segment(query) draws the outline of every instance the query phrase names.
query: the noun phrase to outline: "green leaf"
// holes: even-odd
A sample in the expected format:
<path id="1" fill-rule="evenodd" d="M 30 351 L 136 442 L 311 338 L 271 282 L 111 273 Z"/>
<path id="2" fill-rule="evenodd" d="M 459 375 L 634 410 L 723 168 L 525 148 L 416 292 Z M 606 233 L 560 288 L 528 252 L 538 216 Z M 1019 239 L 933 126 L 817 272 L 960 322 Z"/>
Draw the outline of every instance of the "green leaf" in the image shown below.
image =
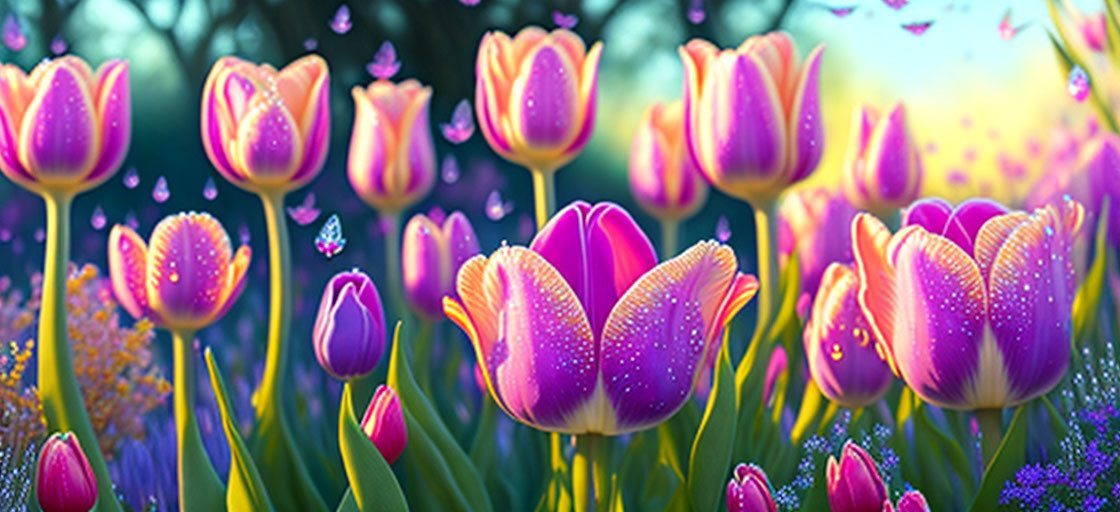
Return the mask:
<path id="1" fill-rule="evenodd" d="M 415 419 L 418 425 L 432 441 L 445 460 L 456 482 L 468 501 L 471 509 L 478 511 L 488 511 L 493 509 L 483 481 L 467 455 L 441 420 L 435 408 L 420 389 L 411 372 L 405 351 L 401 344 L 401 331 L 402 323 L 398 322 L 395 330 L 388 375 L 388 384 L 396 390 L 404 407 Z"/>
<path id="2" fill-rule="evenodd" d="M 402 457 L 406 457 L 415 464 L 423 478 L 418 492 L 428 492 L 436 494 L 446 507 L 452 510 L 472 510 L 471 506 L 455 479 L 447 462 L 432 439 L 419 423 L 410 410 L 406 409 L 404 411 L 408 432 L 408 444 Z M 433 486 L 432 482 L 441 482 Z"/>
<path id="3" fill-rule="evenodd" d="M 1019 407 L 1015 413 L 1008 429 L 995 455 L 984 473 L 979 490 L 970 508 L 971 512 L 985 512 L 997 510 L 999 503 L 999 495 L 1005 484 L 1025 462 L 1028 415 L 1028 411 L 1031 405 L 1027 403 Z"/>
<path id="4" fill-rule="evenodd" d="M 354 415 L 351 385 L 346 384 L 342 396 L 339 417 L 339 445 L 351 492 L 359 510 L 363 512 L 407 512 L 408 507 L 401 489 L 390 467 L 377 448 L 362 431 Z"/>
<path id="5" fill-rule="evenodd" d="M 729 474 L 736 427 L 735 390 L 727 342 L 721 347 L 716 365 L 713 388 L 702 420 L 693 445 L 689 463 L 689 471 L 687 479 L 688 488 L 693 509 L 700 511 L 711 511 L 717 509 Z"/>
<path id="6" fill-rule="evenodd" d="M 1096 326 L 1098 313 L 1101 305 L 1101 299 L 1105 286 L 1108 257 L 1107 250 L 1108 244 L 1107 240 L 1110 200 L 1107 195 L 1102 205 L 1097 227 L 1093 261 L 1075 297 L 1072 308 L 1073 340 L 1073 353 L 1079 353 L 1078 348 L 1086 346 Z"/>
<path id="7" fill-rule="evenodd" d="M 767 339 L 771 340 L 779 338 L 788 325 L 798 319 L 796 308 L 800 293 L 800 270 L 799 259 L 796 249 L 787 260 L 779 277 L 779 288 L 781 294 L 776 317 L 768 333 Z"/>
<path id="8" fill-rule="evenodd" d="M 224 380 L 218 369 L 211 351 L 208 347 L 204 353 L 209 372 L 211 384 L 218 403 L 223 429 L 230 445 L 230 464 L 226 502 L 228 510 L 272 511 L 273 507 L 257 469 L 239 432 L 232 414 L 232 409 Z"/>
<path id="9" fill-rule="evenodd" d="M 938 443 L 938 453 L 937 460 L 941 460 L 942 457 L 947 459 L 961 481 L 966 494 L 971 494 L 973 490 L 973 477 L 972 466 L 962 447 L 953 438 L 934 423 L 928 414 L 928 409 L 922 404 L 914 413 L 915 425 L 923 425 Z"/>
<path id="10" fill-rule="evenodd" d="M 1055 442 L 1061 442 L 1068 434 L 1068 425 L 1058 412 L 1049 399 L 1044 395 L 1039 399 L 1047 410 L 1050 424 L 1052 432 L 1055 438 Z"/>

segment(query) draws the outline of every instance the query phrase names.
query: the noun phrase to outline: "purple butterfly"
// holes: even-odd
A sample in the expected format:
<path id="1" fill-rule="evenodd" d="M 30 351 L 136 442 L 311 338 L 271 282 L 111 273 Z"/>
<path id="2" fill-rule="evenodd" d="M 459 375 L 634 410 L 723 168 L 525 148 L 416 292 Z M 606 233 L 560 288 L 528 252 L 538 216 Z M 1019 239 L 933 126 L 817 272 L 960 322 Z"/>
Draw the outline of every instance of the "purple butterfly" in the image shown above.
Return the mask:
<path id="1" fill-rule="evenodd" d="M 305 226 L 314 222 L 320 216 L 321 210 L 315 207 L 316 199 L 314 192 L 309 192 L 305 197 L 300 205 L 294 206 L 290 206 L 286 208 L 289 217 L 300 226 Z"/>
<path id="2" fill-rule="evenodd" d="M 566 14 L 559 11 L 553 11 L 552 16 L 553 22 L 559 27 L 565 29 L 572 29 L 579 23 L 579 18 L 574 14 Z"/>
<path id="3" fill-rule="evenodd" d="M 397 57 L 394 47 L 390 41 L 384 41 L 371 62 L 367 64 L 367 71 L 373 76 L 378 79 L 389 79 L 399 71 L 401 64 Z"/>
<path id="4" fill-rule="evenodd" d="M 475 128 L 471 110 L 471 104 L 465 99 L 459 102 L 453 112 L 450 122 L 446 123 L 441 123 L 440 128 L 446 140 L 457 145 L 463 143 L 471 137 Z"/>

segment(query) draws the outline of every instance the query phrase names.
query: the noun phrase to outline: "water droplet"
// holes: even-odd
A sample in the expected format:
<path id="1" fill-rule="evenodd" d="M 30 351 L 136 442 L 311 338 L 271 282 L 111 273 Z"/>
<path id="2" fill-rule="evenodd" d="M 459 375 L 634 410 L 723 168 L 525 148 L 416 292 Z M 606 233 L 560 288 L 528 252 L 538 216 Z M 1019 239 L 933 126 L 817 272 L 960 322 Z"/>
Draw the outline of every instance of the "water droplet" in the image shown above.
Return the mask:
<path id="1" fill-rule="evenodd" d="M 721 215 L 718 219 L 716 224 L 715 235 L 718 241 L 726 243 L 730 239 L 732 234 L 729 222 L 725 215 Z"/>
<path id="2" fill-rule="evenodd" d="M 441 165 L 441 179 L 447 184 L 453 184 L 457 182 L 460 176 L 460 168 L 457 160 L 454 155 L 448 154 L 444 159 Z"/>
<path id="3" fill-rule="evenodd" d="M 5 46 L 14 51 L 19 51 L 26 47 L 28 41 L 26 35 L 23 31 L 20 21 L 14 13 L 9 13 L 3 23 L 3 39 Z"/>
<path id="4" fill-rule="evenodd" d="M 242 223 L 239 227 L 238 232 L 239 238 L 241 245 L 245 245 L 249 244 L 251 237 L 251 233 L 249 228 L 246 224 Z"/>
<path id="5" fill-rule="evenodd" d="M 66 53 L 68 45 L 64 38 L 60 34 L 55 36 L 50 43 L 50 49 L 52 53 L 57 56 Z"/>
<path id="6" fill-rule="evenodd" d="M 831 359 L 834 361 L 838 361 L 842 359 L 844 354 L 842 348 L 839 344 L 835 343 L 831 347 L 829 354 Z"/>
<path id="7" fill-rule="evenodd" d="M 1088 98 L 1090 91 L 1090 85 L 1089 78 L 1084 69 L 1076 64 L 1070 71 L 1067 82 L 1067 91 L 1072 98 L 1079 102 L 1083 102 Z"/>
<path id="8" fill-rule="evenodd" d="M 367 64 L 367 71 L 373 76 L 378 79 L 389 79 L 399 71 L 401 64 L 397 57 L 393 44 L 389 41 L 384 41 L 374 56 L 371 62 Z"/>
<path id="9" fill-rule="evenodd" d="M 92 214 L 90 221 L 92 227 L 96 230 L 101 230 L 106 226 L 107 220 L 105 213 L 100 205 L 95 207 L 95 208 Z"/>
<path id="10" fill-rule="evenodd" d="M 704 6 L 703 0 L 691 0 L 691 2 L 687 13 L 687 17 L 690 23 L 697 25 L 703 22 L 706 18 L 706 12 Z"/>
<path id="11" fill-rule="evenodd" d="M 486 216 L 493 221 L 499 221 L 513 210 L 513 205 L 512 201 L 507 201 L 503 202 L 500 192 L 496 189 L 490 192 L 487 198 L 484 208 Z"/>
<path id="12" fill-rule="evenodd" d="M 158 203 L 163 203 L 167 201 L 170 196 L 167 180 L 164 176 L 160 176 L 157 181 L 152 193 L 152 198 Z"/>
<path id="13" fill-rule="evenodd" d="M 180 275 L 176 272 L 172 272 L 168 277 L 169 277 L 169 281 L 172 283 L 178 283 L 180 279 Z"/>
<path id="14" fill-rule="evenodd" d="M 318 46 L 318 42 L 316 38 L 312 37 L 305 39 L 302 43 L 302 45 L 305 50 L 310 52 L 316 50 Z"/>
<path id="15" fill-rule="evenodd" d="M 471 106 L 468 100 L 464 99 L 459 102 L 454 110 L 452 117 L 449 123 L 441 123 L 440 128 L 446 140 L 457 145 L 462 143 L 469 139 L 474 132 L 475 126 L 471 110 Z"/>
<path id="16" fill-rule="evenodd" d="M 341 35 L 349 32 L 352 27 L 351 17 L 349 8 L 346 4 L 342 4 L 335 13 L 329 24 L 330 28 L 336 33 Z"/>
<path id="17" fill-rule="evenodd" d="M 40 227 L 34 231 L 34 237 L 35 241 L 40 243 L 44 242 L 46 234 L 44 228 Z"/>
<path id="18" fill-rule="evenodd" d="M 137 170 L 133 167 L 130 167 L 125 173 L 123 179 L 123 183 L 126 188 L 130 189 L 134 189 L 139 185 L 140 181 Z"/>
<path id="19" fill-rule="evenodd" d="M 212 201 L 216 199 L 218 195 L 218 190 L 215 181 L 211 176 L 207 181 L 205 185 L 202 193 L 204 198 L 209 201 Z"/>

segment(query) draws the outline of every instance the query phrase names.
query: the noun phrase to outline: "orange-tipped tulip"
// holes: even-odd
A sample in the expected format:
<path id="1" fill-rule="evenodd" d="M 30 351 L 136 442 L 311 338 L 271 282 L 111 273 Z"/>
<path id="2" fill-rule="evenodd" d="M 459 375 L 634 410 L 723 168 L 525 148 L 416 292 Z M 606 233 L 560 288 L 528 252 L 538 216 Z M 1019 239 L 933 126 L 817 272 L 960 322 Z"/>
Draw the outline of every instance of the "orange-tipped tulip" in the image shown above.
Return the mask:
<path id="1" fill-rule="evenodd" d="M 905 108 L 902 103 L 897 103 L 884 116 L 874 108 L 866 105 L 857 108 L 854 116 L 851 136 L 843 171 L 843 185 L 846 196 L 857 208 L 880 213 L 887 213 L 907 205 L 918 198 L 922 184 L 923 168 L 919 149 L 906 124 Z"/>
<path id="2" fill-rule="evenodd" d="M 702 207 L 707 197 L 708 185 L 688 156 L 684 138 L 683 103 L 679 101 L 668 104 L 655 103 L 649 107 L 643 117 L 632 143 L 630 157 L 630 188 L 640 206 L 652 215 L 662 220 L 680 220 L 691 216 Z"/>
<path id="3" fill-rule="evenodd" d="M 598 66 L 602 45 L 596 42 L 588 51 L 581 37 L 563 28 L 549 32 L 533 25 L 522 30 L 513 38 L 500 31 L 487 33 L 481 42 L 476 63 L 476 112 L 480 130 L 491 147 L 506 159 L 539 172 L 551 172 L 567 163 L 581 151 L 590 137 L 595 121 Z"/>
<path id="4" fill-rule="evenodd" d="M 60 192 L 74 194 L 93 188 L 113 175 L 122 163 L 129 145 L 131 133 L 131 111 L 128 62 L 117 60 L 105 62 L 94 72 L 85 61 L 72 55 L 44 61 L 28 75 L 14 65 L 0 65 L 0 170 L 18 185 L 40 194 Z"/>

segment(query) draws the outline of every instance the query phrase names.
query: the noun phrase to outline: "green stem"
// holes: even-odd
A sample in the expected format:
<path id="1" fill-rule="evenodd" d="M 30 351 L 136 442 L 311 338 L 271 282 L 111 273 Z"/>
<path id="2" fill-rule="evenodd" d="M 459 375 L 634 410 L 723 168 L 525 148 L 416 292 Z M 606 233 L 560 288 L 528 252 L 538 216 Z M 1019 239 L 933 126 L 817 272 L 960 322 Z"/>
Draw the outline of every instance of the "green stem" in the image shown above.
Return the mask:
<path id="1" fill-rule="evenodd" d="M 37 358 L 38 362 L 38 389 L 48 430 L 52 432 L 72 431 L 76 436 L 95 474 L 98 484 L 98 512 L 121 510 L 97 439 L 85 407 L 85 403 L 76 377 L 69 343 L 66 310 L 67 281 L 70 251 L 70 212 L 73 196 L 65 193 L 44 193 L 47 220 L 45 256 L 39 317 Z"/>
<path id="2" fill-rule="evenodd" d="M 529 169 L 532 175 L 534 196 L 535 216 L 538 230 L 546 224 L 555 210 L 555 197 L 554 172 L 540 169 Z"/>
<path id="3" fill-rule="evenodd" d="M 1003 437 L 1002 416 L 1002 409 L 977 409 L 975 413 L 981 434 L 981 449 L 984 467 L 988 466 L 998 450 Z"/>
<path id="4" fill-rule="evenodd" d="M 203 446 L 195 414 L 196 384 L 195 358 L 193 348 L 194 332 L 185 330 L 172 331 L 174 350 L 174 406 L 177 432 L 179 497 L 180 509 L 185 512 L 219 510 L 225 507 L 225 490 Z"/>
<path id="5" fill-rule="evenodd" d="M 661 233 L 662 237 L 661 250 L 661 258 L 663 261 L 675 256 L 677 251 L 679 230 L 680 221 L 676 219 L 662 219 L 661 224 Z"/>
<path id="6" fill-rule="evenodd" d="M 773 202 L 755 205 L 756 238 L 758 265 L 758 278 L 759 282 L 758 301 L 759 306 L 755 336 L 755 341 L 760 340 L 760 333 L 766 332 L 778 312 L 773 309 L 778 305 L 780 291 L 778 287 L 779 266 L 777 256 L 776 237 L 778 230 L 778 218 Z"/>
<path id="7" fill-rule="evenodd" d="M 401 264 L 400 219 L 400 212 L 390 211 L 382 211 L 378 213 L 383 217 L 383 226 L 386 230 L 385 235 L 385 248 L 386 278 L 389 282 L 390 304 L 390 326 L 398 320 L 403 320 L 407 311 L 402 286 L 401 276 L 402 270 Z"/>
<path id="8" fill-rule="evenodd" d="M 592 439 L 596 436 L 590 435 L 573 436 L 576 450 L 572 461 L 571 468 L 573 503 L 575 512 L 589 512 L 595 509 L 595 497 L 593 477 L 593 461 L 595 457 L 594 449 L 596 444 Z"/>
<path id="9" fill-rule="evenodd" d="M 415 345 L 413 353 L 412 366 L 415 370 L 414 375 L 422 391 L 430 398 L 434 401 L 435 397 L 432 392 L 431 385 L 430 367 L 432 363 L 433 329 L 433 323 L 425 320 L 421 320 L 419 332 L 415 339 Z"/>
<path id="10" fill-rule="evenodd" d="M 254 404 L 259 417 L 266 407 L 275 407 L 282 412 L 284 402 L 281 398 L 281 386 L 286 380 L 287 364 L 289 355 L 288 338 L 292 308 L 291 277 L 291 261 L 288 229 L 283 209 L 284 193 L 261 193 L 261 198 L 265 213 L 269 244 L 270 274 L 270 311 L 266 363 L 261 383 L 254 398 Z"/>

